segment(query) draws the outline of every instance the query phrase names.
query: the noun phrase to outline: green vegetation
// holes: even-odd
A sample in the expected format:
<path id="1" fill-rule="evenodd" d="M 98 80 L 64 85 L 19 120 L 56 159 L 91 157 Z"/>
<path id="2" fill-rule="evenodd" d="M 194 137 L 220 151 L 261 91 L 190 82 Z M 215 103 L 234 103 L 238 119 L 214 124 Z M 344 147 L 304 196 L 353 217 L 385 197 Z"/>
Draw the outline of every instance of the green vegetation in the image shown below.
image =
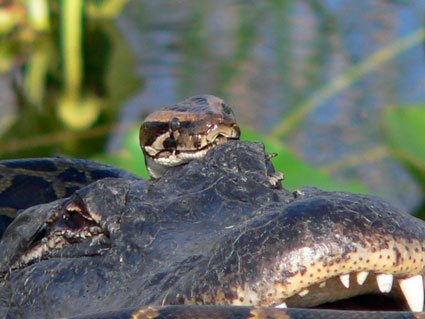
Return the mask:
<path id="1" fill-rule="evenodd" d="M 285 179 L 282 184 L 287 188 L 294 190 L 303 186 L 306 186 L 306 181 L 308 181 L 308 185 L 327 190 L 333 190 L 348 191 L 362 193 L 371 193 L 364 184 L 358 181 L 340 182 L 331 177 L 329 173 L 323 172 L 319 169 L 307 164 L 305 161 L 295 155 L 283 144 L 271 138 L 252 133 L 246 130 L 243 130 L 242 139 L 256 142 L 260 141 L 265 144 L 265 148 L 268 153 L 276 153 L 279 155 L 272 159 L 275 169 L 280 172 L 284 173 Z"/>
<path id="2" fill-rule="evenodd" d="M 405 106 L 401 107 L 394 107 L 387 110 L 384 115 L 384 125 L 388 141 L 388 146 L 392 155 L 402 163 L 421 186 L 425 195 L 425 105 L 418 105 L 409 107 Z M 425 206 L 421 216 L 425 218 Z"/>

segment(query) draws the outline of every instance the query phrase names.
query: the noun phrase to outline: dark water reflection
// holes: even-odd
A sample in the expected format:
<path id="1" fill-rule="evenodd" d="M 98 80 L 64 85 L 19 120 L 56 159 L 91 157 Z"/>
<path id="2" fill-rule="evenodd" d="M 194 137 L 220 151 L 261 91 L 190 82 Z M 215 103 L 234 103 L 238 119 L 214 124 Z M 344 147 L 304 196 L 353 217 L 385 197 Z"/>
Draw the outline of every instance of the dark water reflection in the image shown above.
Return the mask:
<path id="1" fill-rule="evenodd" d="M 307 0 L 301 1 L 164 1 L 133 1 L 129 3 L 114 26 L 108 23 L 88 25 L 85 46 L 85 76 L 82 97 L 96 97 L 98 108 L 95 119 L 88 128 L 77 133 L 58 118 L 57 105 L 60 98 L 60 72 L 51 69 L 46 76 L 46 91 L 43 103 L 36 106 L 26 100 L 23 74 L 28 67 L 28 60 L 18 58 L 12 71 L 3 77 L 0 90 L 3 100 L 0 156 L 4 158 L 28 156 L 42 156 L 65 153 L 72 156 L 86 157 L 103 149 L 110 151 L 120 149 L 123 144 L 123 131 L 108 133 L 113 129 L 130 126 L 161 105 L 173 103 L 191 95 L 206 93 L 219 95 L 233 105 L 237 117 L 244 127 L 266 134 L 274 129 L 302 105 L 349 68 L 357 65 L 379 50 L 392 45 L 422 28 L 425 14 L 425 1 L 332 1 Z M 382 150 L 386 143 L 381 113 L 392 105 L 425 104 L 425 72 L 424 46 L 422 42 L 407 49 L 354 81 L 318 103 L 281 137 L 293 151 L 310 163 L 329 172 L 338 179 L 360 178 L 371 190 L 409 209 L 420 203 L 422 195 L 415 181 L 398 162 Z M 53 141 L 37 148 L 13 148 L 10 144 L 40 135 L 53 136 Z M 58 50 L 52 49 L 50 59 L 58 59 Z"/>

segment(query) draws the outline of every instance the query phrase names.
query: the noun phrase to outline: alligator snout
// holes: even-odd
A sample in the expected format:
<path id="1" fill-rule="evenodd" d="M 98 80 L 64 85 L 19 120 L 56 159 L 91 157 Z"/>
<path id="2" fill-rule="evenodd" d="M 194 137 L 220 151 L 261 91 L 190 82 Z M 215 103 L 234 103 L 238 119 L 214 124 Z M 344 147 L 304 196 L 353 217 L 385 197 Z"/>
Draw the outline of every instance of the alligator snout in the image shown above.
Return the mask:
<path id="1" fill-rule="evenodd" d="M 184 287 L 177 291 L 180 296 L 188 294 L 187 303 L 214 303 L 238 305 L 253 305 L 287 307 L 310 307 L 363 294 L 373 294 L 377 293 L 398 295 L 403 294 L 411 311 L 423 311 L 424 298 L 423 277 L 425 266 L 424 256 L 425 248 L 424 234 L 425 230 L 423 223 L 375 197 L 345 193 L 330 193 L 317 191 L 299 199 L 278 211 L 268 211 L 231 230 L 224 241 L 218 243 L 207 263 L 208 267 L 189 275 L 196 278 L 196 282 L 189 283 L 186 277 Z"/>

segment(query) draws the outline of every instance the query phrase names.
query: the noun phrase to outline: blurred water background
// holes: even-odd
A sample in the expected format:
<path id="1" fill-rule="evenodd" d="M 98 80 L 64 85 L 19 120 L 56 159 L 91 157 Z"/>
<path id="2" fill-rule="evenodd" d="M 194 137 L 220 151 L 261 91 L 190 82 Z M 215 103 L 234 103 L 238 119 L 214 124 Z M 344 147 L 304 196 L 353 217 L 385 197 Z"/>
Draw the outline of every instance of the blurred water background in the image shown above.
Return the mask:
<path id="1" fill-rule="evenodd" d="M 101 160 L 145 174 L 142 154 L 138 148 L 137 131 L 143 118 L 158 107 L 176 102 L 193 95 L 209 93 L 220 96 L 232 106 L 247 139 L 265 142 L 268 150 L 280 153 L 274 163 L 286 176 L 284 186 L 294 189 L 303 185 L 314 185 L 328 189 L 358 191 L 379 195 L 413 213 L 424 209 L 425 192 L 425 1 L 392 0 L 268 0 L 233 1 L 229 0 L 202 1 L 188 0 L 100 0 L 26 1 L 2 0 L 0 8 L 0 159 L 53 156 L 66 156 Z"/>

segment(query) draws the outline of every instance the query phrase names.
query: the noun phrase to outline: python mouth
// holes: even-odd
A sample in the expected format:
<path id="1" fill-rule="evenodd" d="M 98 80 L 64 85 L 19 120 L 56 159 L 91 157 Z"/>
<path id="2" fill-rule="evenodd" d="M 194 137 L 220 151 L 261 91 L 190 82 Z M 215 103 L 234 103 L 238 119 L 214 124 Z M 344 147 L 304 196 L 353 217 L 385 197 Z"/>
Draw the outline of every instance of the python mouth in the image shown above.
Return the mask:
<path id="1" fill-rule="evenodd" d="M 98 216 L 93 216 L 86 211 L 83 206 L 70 201 L 64 209 L 51 216 L 35 234 L 32 239 L 27 245 L 28 247 L 18 260 L 13 263 L 11 267 L 12 270 L 24 268 L 34 263 L 51 258 L 75 257 L 99 255 L 103 247 L 108 246 L 108 238 L 99 223 Z"/>
<path id="2" fill-rule="evenodd" d="M 239 136 L 236 134 L 228 134 L 224 132 L 220 132 L 211 136 L 198 137 L 198 141 L 201 141 L 195 143 L 197 147 L 190 148 L 178 147 L 174 149 L 166 149 L 158 151 L 151 150 L 153 149 L 149 147 L 145 148 L 148 155 L 157 163 L 164 166 L 169 166 L 171 167 L 181 165 L 189 162 L 193 160 L 198 159 L 205 157 L 208 151 L 213 148 L 220 144 L 222 144 L 232 140 L 238 140 Z M 153 156 L 150 154 L 156 154 Z"/>

